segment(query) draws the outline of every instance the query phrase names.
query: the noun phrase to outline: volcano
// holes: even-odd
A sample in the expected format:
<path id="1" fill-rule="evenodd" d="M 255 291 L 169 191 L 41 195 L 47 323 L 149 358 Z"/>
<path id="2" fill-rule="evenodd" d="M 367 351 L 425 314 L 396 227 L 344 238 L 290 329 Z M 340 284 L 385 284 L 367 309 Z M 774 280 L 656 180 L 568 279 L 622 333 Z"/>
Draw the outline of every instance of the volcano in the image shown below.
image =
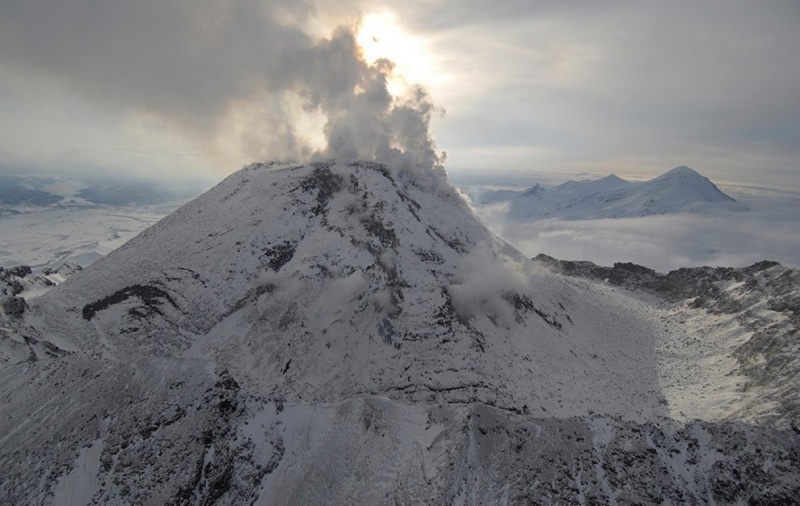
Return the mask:
<path id="1" fill-rule="evenodd" d="M 800 437 L 788 427 L 706 411 L 703 421 L 675 420 L 660 382 L 658 345 L 664 324 L 620 293 L 542 268 L 490 233 L 441 174 L 388 168 L 375 162 L 327 162 L 298 165 L 256 164 L 239 171 L 99 261 L 33 301 L 21 316 L 5 317 L 2 331 L 0 380 L 0 497 L 4 503 L 359 504 L 600 502 L 604 503 L 788 501 L 800 494 Z"/>

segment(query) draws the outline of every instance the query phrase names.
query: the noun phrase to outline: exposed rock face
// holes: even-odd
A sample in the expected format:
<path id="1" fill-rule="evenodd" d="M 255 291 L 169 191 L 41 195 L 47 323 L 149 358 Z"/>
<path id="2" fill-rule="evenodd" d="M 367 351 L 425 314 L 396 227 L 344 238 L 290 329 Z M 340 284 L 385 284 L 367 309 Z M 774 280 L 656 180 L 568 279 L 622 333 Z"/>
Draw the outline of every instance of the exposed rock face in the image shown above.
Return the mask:
<path id="1" fill-rule="evenodd" d="M 251 165 L 69 280 L 33 301 L 4 345 L 8 357 L 0 366 L 0 503 L 361 504 L 595 502 L 603 503 L 783 501 L 799 495 L 798 434 L 765 424 L 720 421 L 684 423 L 672 420 L 659 381 L 655 322 L 616 299 L 600 296 L 596 289 L 542 269 L 490 234 L 451 188 L 438 178 L 411 177 L 378 164 L 325 162 L 302 166 Z"/>
<path id="2" fill-rule="evenodd" d="M 0 305 L 6 315 L 13 318 L 17 318 L 21 317 L 27 308 L 27 304 L 24 298 L 12 296 L 3 299 Z"/>
<path id="3" fill-rule="evenodd" d="M 24 330 L 21 335 L 18 330 L 25 327 L 23 317 L 29 309 L 28 298 L 47 291 L 80 270 L 81 266 L 65 263 L 57 270 L 48 269 L 35 273 L 30 266 L 20 265 L 8 268 L 0 267 L 0 366 L 36 358 L 36 348 L 42 356 L 50 356 L 59 349 L 48 342 L 41 343 L 31 332 Z"/>

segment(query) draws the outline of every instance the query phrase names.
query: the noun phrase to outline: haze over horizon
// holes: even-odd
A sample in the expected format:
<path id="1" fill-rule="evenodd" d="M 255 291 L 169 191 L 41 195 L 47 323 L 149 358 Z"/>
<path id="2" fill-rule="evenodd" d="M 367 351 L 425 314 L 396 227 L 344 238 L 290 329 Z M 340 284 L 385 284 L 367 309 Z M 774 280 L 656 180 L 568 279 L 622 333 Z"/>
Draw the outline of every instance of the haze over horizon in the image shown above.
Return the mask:
<path id="1" fill-rule="evenodd" d="M 98 171 L 179 180 L 200 177 L 218 179 L 252 161 L 309 157 L 313 153 L 384 160 L 404 152 L 416 165 L 429 166 L 445 159 L 451 173 L 466 169 L 606 173 L 635 177 L 653 176 L 679 165 L 689 165 L 715 181 L 800 189 L 800 99 L 795 92 L 800 82 L 799 6 L 792 2 L 720 4 L 709 0 L 682 5 L 616 1 L 599 6 L 573 2 L 528 3 L 508 0 L 488 6 L 473 2 L 412 2 L 399 6 L 369 0 L 349 2 L 268 0 L 239 0 L 220 6 L 213 2 L 64 2 L 54 5 L 5 0 L 0 5 L 0 165 L 34 171 Z"/>

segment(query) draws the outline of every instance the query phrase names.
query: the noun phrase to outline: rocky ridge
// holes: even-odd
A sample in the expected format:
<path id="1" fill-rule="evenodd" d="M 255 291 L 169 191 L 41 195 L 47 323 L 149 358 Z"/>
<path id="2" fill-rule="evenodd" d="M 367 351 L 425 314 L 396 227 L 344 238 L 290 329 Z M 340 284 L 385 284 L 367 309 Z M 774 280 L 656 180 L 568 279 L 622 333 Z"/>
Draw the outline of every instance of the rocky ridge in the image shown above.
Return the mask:
<path id="1" fill-rule="evenodd" d="M 747 338 L 730 351 L 737 364 L 735 371 L 743 374 L 749 379 L 743 389 L 758 387 L 764 399 L 774 403 L 776 408 L 770 418 L 800 430 L 800 395 L 796 387 L 800 381 L 800 274 L 796 269 L 784 267 L 777 262 L 763 261 L 742 268 L 720 267 L 702 267 L 682 268 L 663 274 L 643 266 L 623 262 L 607 267 L 584 261 L 563 261 L 541 254 L 534 261 L 566 276 L 590 279 L 635 291 L 643 291 L 656 295 L 671 305 L 683 306 L 696 312 L 718 315 L 733 321 L 747 333 Z"/>

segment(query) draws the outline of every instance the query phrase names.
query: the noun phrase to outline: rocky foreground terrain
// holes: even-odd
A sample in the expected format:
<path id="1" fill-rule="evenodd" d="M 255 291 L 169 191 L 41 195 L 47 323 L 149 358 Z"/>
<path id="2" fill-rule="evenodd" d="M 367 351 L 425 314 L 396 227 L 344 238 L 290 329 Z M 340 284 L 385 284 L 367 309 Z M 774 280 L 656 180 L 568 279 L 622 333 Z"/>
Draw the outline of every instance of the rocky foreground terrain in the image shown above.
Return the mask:
<path id="1" fill-rule="evenodd" d="M 589 262 L 557 260 L 540 254 L 534 260 L 552 270 L 569 276 L 593 280 L 637 292 L 644 292 L 658 296 L 663 302 L 658 306 L 683 312 L 684 324 L 688 314 L 700 321 L 699 328 L 691 329 L 696 335 L 705 336 L 713 332 L 712 327 L 730 326 L 737 327 L 741 336 L 737 339 L 728 336 L 730 356 L 735 359 L 735 366 L 728 372 L 741 374 L 748 379 L 741 387 L 742 391 L 755 390 L 774 407 L 764 417 L 766 421 L 800 431 L 800 395 L 796 387 L 800 379 L 800 273 L 795 269 L 784 267 L 777 262 L 763 261 L 744 268 L 710 267 L 681 268 L 662 275 L 642 266 L 629 263 L 618 263 L 611 267 L 602 267 Z"/>

